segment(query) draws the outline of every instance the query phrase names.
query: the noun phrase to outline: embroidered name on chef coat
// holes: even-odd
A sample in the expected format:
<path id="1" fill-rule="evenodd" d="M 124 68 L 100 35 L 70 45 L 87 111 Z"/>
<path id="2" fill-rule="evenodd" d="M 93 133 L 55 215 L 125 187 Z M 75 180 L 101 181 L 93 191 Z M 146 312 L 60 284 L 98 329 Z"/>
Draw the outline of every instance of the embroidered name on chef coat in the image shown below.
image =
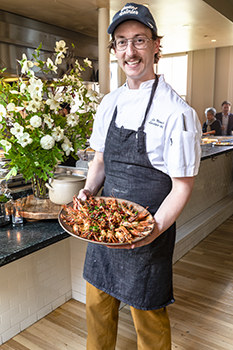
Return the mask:
<path id="1" fill-rule="evenodd" d="M 164 122 L 163 122 L 158 119 L 152 118 L 152 120 L 148 123 L 151 124 L 160 128 L 164 128 Z"/>

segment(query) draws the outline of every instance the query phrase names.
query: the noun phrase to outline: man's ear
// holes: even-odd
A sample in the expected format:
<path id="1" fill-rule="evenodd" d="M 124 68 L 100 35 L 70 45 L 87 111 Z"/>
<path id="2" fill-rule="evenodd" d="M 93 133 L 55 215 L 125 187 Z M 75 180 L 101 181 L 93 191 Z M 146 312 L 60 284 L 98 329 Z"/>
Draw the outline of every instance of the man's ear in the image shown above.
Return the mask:
<path id="1" fill-rule="evenodd" d="M 155 54 L 159 52 L 160 44 L 160 39 L 158 38 L 154 41 L 155 49 Z"/>

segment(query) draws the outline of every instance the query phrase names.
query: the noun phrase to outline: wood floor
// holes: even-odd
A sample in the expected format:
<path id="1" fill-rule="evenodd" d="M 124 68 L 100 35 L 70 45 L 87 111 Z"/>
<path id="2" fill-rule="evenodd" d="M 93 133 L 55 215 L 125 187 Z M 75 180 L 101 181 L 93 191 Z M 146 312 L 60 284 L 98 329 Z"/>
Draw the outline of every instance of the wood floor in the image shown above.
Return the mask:
<path id="1" fill-rule="evenodd" d="M 172 330 L 172 350 L 233 350 L 233 215 L 205 239 L 195 247 L 174 265 L 174 291 L 176 302 L 168 307 Z M 84 350 L 87 332 L 85 321 L 85 306 L 75 300 L 71 300 L 66 303 L 1 346 L 0 350 Z M 136 350 L 136 336 L 128 306 L 124 306 L 120 312 L 119 332 L 116 350 Z"/>

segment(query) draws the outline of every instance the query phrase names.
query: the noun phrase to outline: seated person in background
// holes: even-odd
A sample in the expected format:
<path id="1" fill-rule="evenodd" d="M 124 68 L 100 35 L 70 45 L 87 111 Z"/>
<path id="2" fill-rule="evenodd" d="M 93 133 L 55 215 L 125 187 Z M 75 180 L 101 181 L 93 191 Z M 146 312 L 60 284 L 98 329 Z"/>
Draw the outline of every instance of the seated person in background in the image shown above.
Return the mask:
<path id="1" fill-rule="evenodd" d="M 203 133 L 204 137 L 205 135 L 209 135 L 220 136 L 221 134 L 221 122 L 215 117 L 216 113 L 216 111 L 214 108 L 210 107 L 205 110 L 205 114 L 207 119 L 202 128 Z"/>
<path id="2" fill-rule="evenodd" d="M 221 122 L 222 128 L 222 134 L 223 136 L 228 135 L 232 135 L 233 125 L 233 115 L 231 112 L 230 114 L 231 104 L 229 101 L 223 101 L 222 105 L 221 106 L 222 112 L 216 114 L 216 119 L 217 119 Z"/>

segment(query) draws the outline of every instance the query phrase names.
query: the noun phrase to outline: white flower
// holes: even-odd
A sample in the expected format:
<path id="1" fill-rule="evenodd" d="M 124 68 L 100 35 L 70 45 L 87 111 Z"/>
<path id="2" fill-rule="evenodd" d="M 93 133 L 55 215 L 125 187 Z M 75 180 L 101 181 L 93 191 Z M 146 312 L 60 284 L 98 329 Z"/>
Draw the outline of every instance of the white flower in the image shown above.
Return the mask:
<path id="1" fill-rule="evenodd" d="M 46 104 L 50 106 L 50 109 L 55 110 L 59 108 L 60 104 L 60 100 L 62 96 L 62 95 L 58 93 L 57 93 L 54 97 L 52 93 L 49 93 L 49 97 L 51 97 L 46 100 Z"/>
<path id="2" fill-rule="evenodd" d="M 33 100 L 29 101 L 29 103 L 26 107 L 27 110 L 30 111 L 35 112 L 33 113 L 37 112 L 40 107 L 41 103 L 39 102 L 34 101 L 36 100 Z"/>
<path id="3" fill-rule="evenodd" d="M 53 61 L 49 58 L 48 58 L 46 63 L 47 67 L 56 73 L 57 72 L 57 68 L 59 68 L 55 65 L 54 65 Z"/>
<path id="4" fill-rule="evenodd" d="M 64 54 L 62 52 L 58 52 L 55 60 L 55 65 L 60 64 L 62 63 L 62 59 L 65 58 Z"/>
<path id="5" fill-rule="evenodd" d="M 0 143 L 1 145 L 5 147 L 7 154 L 8 152 L 11 148 L 11 143 L 9 141 L 5 140 L 1 140 Z"/>
<path id="6" fill-rule="evenodd" d="M 36 115 L 30 118 L 30 123 L 32 127 L 37 128 L 41 126 L 42 124 L 42 119 L 38 116 Z"/>
<path id="7" fill-rule="evenodd" d="M 28 72 L 29 68 L 32 68 L 34 64 L 31 61 L 27 60 L 27 57 L 24 53 L 22 56 L 22 67 L 21 72 L 22 74 L 26 74 Z"/>
<path id="8" fill-rule="evenodd" d="M 11 90 L 10 93 L 15 94 L 19 94 L 19 92 L 15 90 Z"/>
<path id="9" fill-rule="evenodd" d="M 4 106 L 0 104 L 0 122 L 3 120 L 1 119 L 6 117 L 6 112 L 7 114 L 5 107 Z"/>
<path id="10" fill-rule="evenodd" d="M 78 78 L 73 75 L 69 75 L 69 77 L 68 77 L 70 82 L 73 83 L 77 83 L 78 86 L 81 86 L 81 84 Z"/>
<path id="11" fill-rule="evenodd" d="M 82 68 L 77 59 L 75 62 L 75 66 L 80 72 L 82 69 Z"/>
<path id="12" fill-rule="evenodd" d="M 92 68 L 92 63 L 89 59 L 88 61 L 88 58 L 84 59 L 84 61 L 85 65 L 91 68 Z"/>
<path id="13" fill-rule="evenodd" d="M 97 93 L 97 92 L 91 89 L 89 90 L 88 91 L 86 95 L 86 97 L 90 99 L 92 102 L 99 103 L 104 95 L 102 94 Z"/>
<path id="14" fill-rule="evenodd" d="M 47 124 L 48 128 L 51 129 L 53 125 L 54 121 L 51 116 L 44 114 L 43 115 L 43 116 L 45 124 Z"/>
<path id="15" fill-rule="evenodd" d="M 29 80 L 30 85 L 28 87 L 28 92 L 29 92 L 31 96 L 36 95 L 41 96 L 43 88 L 43 81 L 42 83 L 41 79 L 36 79 L 35 77 L 31 77 Z"/>
<path id="16" fill-rule="evenodd" d="M 10 132 L 18 139 L 23 133 L 24 130 L 23 125 L 22 127 L 19 123 L 15 122 L 17 123 L 14 123 L 12 128 L 10 128 Z"/>
<path id="17" fill-rule="evenodd" d="M 41 146 L 42 148 L 47 150 L 52 149 L 55 143 L 55 141 L 53 137 L 49 135 L 46 135 L 42 137 L 40 141 Z"/>
<path id="18" fill-rule="evenodd" d="M 65 136 L 63 144 L 61 146 L 67 157 L 68 155 L 69 157 L 70 152 L 75 150 L 73 149 L 71 141 L 68 141 L 70 140 L 66 137 Z"/>
<path id="19" fill-rule="evenodd" d="M 6 108 L 8 112 L 18 112 L 24 109 L 24 107 L 17 106 L 16 107 L 14 103 L 9 103 Z"/>
<path id="20" fill-rule="evenodd" d="M 63 52 L 65 54 L 68 48 L 67 46 L 66 48 L 66 44 L 64 40 L 60 40 L 59 42 L 56 42 L 56 47 L 54 48 L 56 52 Z"/>
<path id="21" fill-rule="evenodd" d="M 24 108 L 28 109 L 27 108 L 28 104 L 29 106 L 29 101 L 22 101 L 23 105 L 24 103 Z"/>
<path id="22" fill-rule="evenodd" d="M 52 135 L 55 140 L 55 141 L 59 142 L 60 141 L 64 138 L 64 130 L 60 128 L 62 127 L 59 126 L 57 127 L 55 127 L 52 132 Z"/>
<path id="23" fill-rule="evenodd" d="M 39 107 L 41 105 L 42 97 L 37 95 L 32 95 L 32 98 L 35 102 L 39 104 Z"/>
<path id="24" fill-rule="evenodd" d="M 25 92 L 26 88 L 26 84 L 24 83 L 23 82 L 20 86 L 20 92 L 23 93 Z"/>
<path id="25" fill-rule="evenodd" d="M 30 135 L 26 132 L 24 133 L 23 134 L 19 136 L 18 141 L 19 144 L 23 147 L 27 146 L 27 145 L 32 143 L 33 141 L 31 137 L 30 139 Z"/>
<path id="26" fill-rule="evenodd" d="M 79 117 L 76 115 L 78 114 L 72 113 L 70 114 L 69 114 L 65 117 L 67 117 L 67 124 L 72 127 L 76 126 L 77 125 L 79 121 Z"/>

